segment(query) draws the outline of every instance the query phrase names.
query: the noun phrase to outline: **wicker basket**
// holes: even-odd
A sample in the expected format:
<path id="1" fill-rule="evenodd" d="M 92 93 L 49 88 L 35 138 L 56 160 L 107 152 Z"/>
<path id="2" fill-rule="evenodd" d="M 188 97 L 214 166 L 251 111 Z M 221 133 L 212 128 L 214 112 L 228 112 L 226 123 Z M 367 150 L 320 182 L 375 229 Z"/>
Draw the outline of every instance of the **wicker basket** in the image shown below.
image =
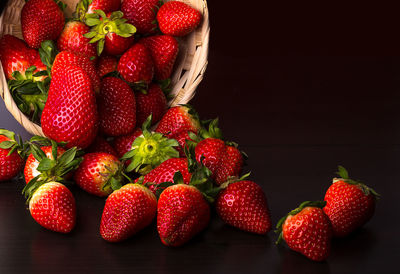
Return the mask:
<path id="1" fill-rule="evenodd" d="M 210 30 L 208 12 L 206 0 L 178 0 L 187 3 L 201 12 L 203 16 L 202 24 L 193 32 L 187 36 L 179 40 L 180 49 L 171 79 L 173 99 L 170 100 L 169 105 L 174 106 L 178 104 L 184 104 L 188 102 L 193 98 L 196 88 L 202 80 L 207 66 L 209 35 Z M 21 125 L 30 133 L 36 135 L 44 136 L 40 126 L 32 122 L 19 110 L 12 97 L 9 91 L 3 70 L 0 63 L 0 94 L 3 99 L 8 110 Z M 22 38 L 20 22 L 20 16 L 21 10 L 25 2 L 24 0 L 10 0 L 0 17 L 0 37 L 4 34 L 11 34 L 16 36 Z M 70 16 L 77 3 L 80 0 L 63 0 L 68 6 L 65 11 L 66 15 Z"/>

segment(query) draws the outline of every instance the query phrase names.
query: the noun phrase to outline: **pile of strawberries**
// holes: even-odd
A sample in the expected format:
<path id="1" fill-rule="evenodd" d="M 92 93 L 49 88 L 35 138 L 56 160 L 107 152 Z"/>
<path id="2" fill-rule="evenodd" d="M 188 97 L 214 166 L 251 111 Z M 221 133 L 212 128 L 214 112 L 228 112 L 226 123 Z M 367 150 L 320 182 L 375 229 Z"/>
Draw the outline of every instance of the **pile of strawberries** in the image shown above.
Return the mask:
<path id="1" fill-rule="evenodd" d="M 266 196 L 260 186 L 241 174 L 246 156 L 235 143 L 224 140 L 217 119 L 203 121 L 190 104 L 167 108 L 167 96 L 169 80 L 179 48 L 177 37 L 187 35 L 201 23 L 201 14 L 188 5 L 177 1 L 161 2 L 157 0 L 116 0 L 81 0 L 78 4 L 73 18 L 66 23 L 63 12 L 64 4 L 56 0 L 29 0 L 22 9 L 21 22 L 24 41 L 10 35 L 4 35 L 0 40 L 0 58 L 14 99 L 21 110 L 40 124 L 47 138 L 36 136 L 25 142 L 8 130 L 0 129 L 0 181 L 10 180 L 23 171 L 26 184 L 23 190 L 33 219 L 42 226 L 55 232 L 68 233 L 74 228 L 76 220 L 76 201 L 68 187 L 73 183 L 92 195 L 106 198 L 98 234 L 108 242 L 122 242 L 156 220 L 158 233 L 163 244 L 170 246 L 183 245 L 208 226 L 212 206 L 224 222 L 241 230 L 266 235 L 272 227 Z M 277 230 L 290 248 L 318 261 L 328 258 L 331 236 L 345 236 L 366 223 L 373 215 L 377 194 L 362 183 L 350 179 L 345 169 L 340 167 L 340 176 L 327 191 L 324 202 L 305 202 L 278 223 Z"/>

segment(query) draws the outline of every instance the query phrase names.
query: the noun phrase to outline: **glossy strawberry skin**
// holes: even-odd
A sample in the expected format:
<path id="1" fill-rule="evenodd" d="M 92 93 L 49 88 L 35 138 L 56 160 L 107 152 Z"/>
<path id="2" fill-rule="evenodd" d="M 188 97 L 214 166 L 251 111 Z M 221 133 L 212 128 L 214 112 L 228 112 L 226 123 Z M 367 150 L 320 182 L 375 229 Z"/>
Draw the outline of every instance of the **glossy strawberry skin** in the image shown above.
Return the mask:
<path id="1" fill-rule="evenodd" d="M 125 52 L 121 57 L 118 64 L 118 71 L 125 80 L 130 83 L 136 83 L 141 82 L 149 84 L 153 78 L 154 72 L 154 65 L 149 51 L 143 44 L 137 43 Z"/>
<path id="2" fill-rule="evenodd" d="M 101 136 L 99 135 L 98 134 L 92 143 L 86 150 L 88 152 L 104 152 L 112 155 L 117 156 L 117 152 L 116 151 L 108 141 Z"/>
<path id="3" fill-rule="evenodd" d="M 58 53 L 53 63 L 52 70 L 53 75 L 58 69 L 62 69 L 66 66 L 71 65 L 77 66 L 83 69 L 88 75 L 92 83 L 95 92 L 99 92 L 100 88 L 100 78 L 94 65 L 92 61 L 86 56 L 82 54 L 73 52 L 68 50 Z"/>
<path id="4" fill-rule="evenodd" d="M 17 151 L 15 151 L 9 155 L 8 156 L 10 149 L 6 149 L 0 148 L 0 182 L 3 181 L 9 180 L 15 177 L 22 170 L 23 166 L 23 160 L 20 156 Z M 5 141 L 9 141 L 10 139 L 3 135 L 0 135 L 0 143 L 1 143 Z"/>
<path id="5" fill-rule="evenodd" d="M 137 32 L 143 34 L 151 34 L 155 32 L 156 26 L 154 22 L 156 18 L 156 13 L 160 5 L 160 0 L 124 0 L 121 6 L 121 10 L 124 14 L 125 18 L 127 18 L 129 23 L 133 25 L 137 28 Z"/>
<path id="6" fill-rule="evenodd" d="M 59 51 L 69 50 L 75 53 L 79 53 L 84 55 L 90 58 L 93 57 L 97 58 L 97 53 L 95 44 L 89 43 L 90 39 L 83 36 L 85 34 L 89 32 L 90 28 L 81 22 L 75 21 L 70 21 L 65 25 L 64 29 L 61 34 L 57 41 L 57 47 Z"/>
<path id="7" fill-rule="evenodd" d="M 157 14 L 157 19 L 161 32 L 168 35 L 175 36 L 184 36 L 188 34 L 194 30 L 200 23 L 202 17 L 199 11 L 182 2 L 176 1 L 170 1 L 161 6 Z"/>
<path id="8" fill-rule="evenodd" d="M 24 176 L 26 184 L 27 184 L 35 177 L 41 174 L 40 173 L 37 169 L 39 162 L 35 157 L 33 157 L 35 156 L 31 153 L 28 157 L 25 164 L 24 171 Z M 53 159 L 52 152 L 52 147 L 50 146 L 43 146 L 45 147 L 41 147 L 41 149 L 45 154 L 47 158 L 52 159 Z M 58 156 L 62 155 L 65 151 L 62 147 L 58 147 L 57 150 L 57 154 Z"/>
<path id="9" fill-rule="evenodd" d="M 44 184 L 37 189 L 33 195 L 29 203 L 29 209 L 31 214 L 35 221 L 45 228 L 54 231 L 62 233 L 68 233 L 74 228 L 76 221 L 76 209 L 75 200 L 72 194 L 67 187 L 57 182 L 50 182 Z"/>
<path id="10" fill-rule="evenodd" d="M 113 142 L 114 147 L 117 152 L 118 157 L 120 157 L 120 158 L 126 153 L 132 149 L 132 144 L 136 138 L 142 135 L 142 131 L 140 128 L 136 128 L 132 133 L 125 135 L 116 137 Z"/>
<path id="11" fill-rule="evenodd" d="M 21 25 L 23 38 L 31 48 L 39 48 L 44 40 L 56 40 L 59 36 L 64 28 L 65 20 L 63 12 L 54 0 L 29 0 L 22 9 L 21 14 Z"/>
<path id="12" fill-rule="evenodd" d="M 157 209 L 157 200 L 154 194 L 145 187 L 138 184 L 128 184 L 115 191 L 107 198 L 105 206 L 103 210 L 100 227 L 100 233 L 103 239 L 110 242 L 120 242 L 130 237 L 150 224 L 155 217 Z"/>
<path id="13" fill-rule="evenodd" d="M 187 159 L 183 158 L 172 158 L 165 161 L 158 166 L 143 177 L 143 183 L 147 183 L 150 182 L 156 184 L 156 185 L 165 182 L 173 182 L 173 178 L 176 172 L 180 171 L 183 177 L 184 184 L 189 184 L 191 176 L 188 170 L 188 164 Z M 154 192 L 155 190 L 155 186 L 150 184 L 149 188 Z M 138 181 L 139 179 L 135 180 Z"/>
<path id="14" fill-rule="evenodd" d="M 359 186 L 350 184 L 341 180 L 337 180 L 328 188 L 324 199 L 327 203 L 323 210 L 329 218 L 332 224 L 334 237 L 342 237 L 346 236 L 369 221 L 373 216 L 375 209 L 375 198 L 371 193 L 366 195 Z"/>
<path id="15" fill-rule="evenodd" d="M 137 126 L 141 126 L 151 113 L 152 115 L 152 124 L 157 123 L 162 117 L 165 113 L 167 109 L 167 100 L 164 93 L 159 85 L 152 83 L 146 93 L 140 92 L 140 91 L 135 93 L 136 100 L 137 114 Z"/>
<path id="16" fill-rule="evenodd" d="M 116 57 L 107 55 L 103 55 L 98 59 L 97 66 L 97 70 L 100 77 L 102 77 L 109 73 L 116 71 L 117 71 L 118 61 L 118 60 Z"/>
<path id="17" fill-rule="evenodd" d="M 177 41 L 174 37 L 167 35 L 158 35 L 145 38 L 143 38 L 140 42 L 144 44 L 150 51 L 150 53 L 154 62 L 155 72 L 155 79 L 160 80 L 164 80 L 170 78 L 175 61 L 179 50 L 179 46 Z"/>
<path id="18" fill-rule="evenodd" d="M 271 228 L 271 220 L 266 197 L 260 186 L 251 181 L 239 181 L 228 185 L 228 187 L 224 189 L 218 194 L 215 205 L 218 214 L 224 222 L 242 230 L 258 234 L 266 234 Z"/>
<path id="19" fill-rule="evenodd" d="M 324 213 L 322 209 L 315 207 L 306 207 L 296 215 L 289 215 L 285 221 L 282 227 L 283 238 L 291 249 L 298 252 L 315 261 L 323 261 L 329 256 L 331 243 L 332 231 L 331 225 L 329 219 Z"/>
<path id="20" fill-rule="evenodd" d="M 65 68 L 57 70 L 57 73 L 53 74 L 47 101 L 42 114 L 41 120 L 42 130 L 46 136 L 58 142 L 64 141 L 67 142 L 67 148 L 75 146 L 82 148 L 88 147 L 97 135 L 98 125 L 98 118 L 95 95 L 91 82 L 86 72 L 76 66 L 66 66 Z"/>
<path id="21" fill-rule="evenodd" d="M 7 34 L 3 36 L 0 40 L 0 60 L 2 64 L 5 75 L 7 80 L 12 79 L 12 73 L 15 71 L 19 71 L 23 76 L 26 70 L 31 66 L 36 66 L 37 70 L 35 72 L 39 71 L 46 70 L 46 66 L 41 62 L 39 54 L 37 50 L 28 48 L 24 41 L 16 37 Z"/>
<path id="22" fill-rule="evenodd" d="M 162 243 L 168 246 L 180 246 L 184 244 L 204 229 L 205 229 L 209 222 L 210 218 L 210 207 L 199 190 L 193 186 L 180 184 L 169 187 L 162 192 L 158 202 L 157 213 L 157 229 Z"/>
<path id="23" fill-rule="evenodd" d="M 121 1 L 119 0 L 92 0 L 91 4 L 88 7 L 87 13 L 94 13 L 95 10 L 99 9 L 107 13 L 119 10 L 120 8 Z"/>
<path id="24" fill-rule="evenodd" d="M 88 153 L 83 156 L 83 160 L 74 174 L 74 180 L 80 188 L 91 194 L 96 196 L 103 197 L 107 196 L 112 193 L 112 189 L 110 185 L 106 185 L 111 176 L 115 174 L 121 166 L 121 162 L 113 155 L 102 152 L 94 152 L 92 153 Z"/>
<path id="25" fill-rule="evenodd" d="M 123 37 L 118 35 L 115 33 L 108 33 L 105 38 L 104 52 L 107 54 L 112 55 L 121 55 L 133 44 L 134 40 L 134 36 L 127 37 Z"/>
<path id="26" fill-rule="evenodd" d="M 133 131 L 136 125 L 136 105 L 135 96 L 128 84 L 119 78 L 113 77 L 107 77 L 102 80 L 100 93 L 97 99 L 100 119 L 100 130 L 105 134 L 109 136 L 117 136 L 129 134 Z"/>

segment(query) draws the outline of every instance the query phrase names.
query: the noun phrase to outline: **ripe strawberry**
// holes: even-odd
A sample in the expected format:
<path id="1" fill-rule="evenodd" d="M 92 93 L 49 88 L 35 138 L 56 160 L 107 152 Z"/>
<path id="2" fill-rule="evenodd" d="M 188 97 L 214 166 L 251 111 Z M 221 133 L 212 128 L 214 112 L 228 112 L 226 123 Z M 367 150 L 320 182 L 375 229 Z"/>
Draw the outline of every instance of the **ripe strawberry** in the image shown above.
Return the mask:
<path id="1" fill-rule="evenodd" d="M 277 243 L 283 238 L 286 242 L 289 248 L 304 255 L 310 259 L 316 261 L 323 261 L 329 256 L 331 243 L 332 231 L 331 224 L 328 217 L 325 214 L 322 209 L 326 203 L 318 201 L 314 202 L 307 201 L 302 203 L 299 207 L 293 210 L 279 221 L 276 228 L 279 235 Z"/>
<path id="2" fill-rule="evenodd" d="M 100 130 L 105 134 L 111 136 L 117 136 L 129 134 L 134 130 L 136 123 L 136 103 L 134 94 L 128 84 L 119 78 L 113 77 L 105 77 L 101 83 L 101 90 L 98 98 L 98 106 L 100 122 Z"/>
<path id="3" fill-rule="evenodd" d="M 107 153 L 113 155 L 117 157 L 118 155 L 116 151 L 106 139 L 99 135 L 98 134 L 92 143 L 86 150 L 88 152 L 102 152 Z"/>
<path id="4" fill-rule="evenodd" d="M 45 228 L 56 232 L 65 233 L 69 233 L 74 228 L 76 221 L 76 209 L 75 200 L 72 194 L 67 187 L 60 183 L 51 181 L 42 184 L 33 191 L 29 192 L 29 210 L 34 220 L 39 224 Z"/>
<path id="5" fill-rule="evenodd" d="M 107 54 L 112 55 L 122 55 L 133 43 L 134 39 L 133 35 L 136 31 L 136 29 L 133 25 L 126 23 L 127 19 L 123 18 L 123 14 L 121 11 L 117 11 L 107 14 L 100 10 L 96 10 L 94 14 L 89 16 L 91 18 L 86 20 L 86 24 L 91 27 L 91 31 L 83 35 L 88 38 L 91 38 L 90 43 L 97 43 L 97 52 L 99 56 L 103 51 Z"/>
<path id="6" fill-rule="evenodd" d="M 100 227 L 100 233 L 103 239 L 110 242 L 120 242 L 130 237 L 150 224 L 155 217 L 157 209 L 157 200 L 154 194 L 149 189 L 142 185 L 130 183 L 115 191 L 107 198 L 105 206 L 103 210 Z"/>
<path id="7" fill-rule="evenodd" d="M 95 10 L 101 10 L 106 13 L 112 12 L 116 11 L 120 9 L 121 0 L 80 0 L 76 7 L 76 14 L 83 22 L 86 17 L 87 19 L 87 14 L 91 14 L 95 13 Z"/>
<path id="8" fill-rule="evenodd" d="M 179 1 L 170 1 L 162 5 L 157 14 L 157 19 L 161 32 L 168 35 L 177 36 L 184 36 L 193 31 L 200 23 L 202 17 L 199 11 L 198 11 L 187 4 Z"/>
<path id="9" fill-rule="evenodd" d="M 99 57 L 97 64 L 97 70 L 100 77 L 102 77 L 112 72 L 116 72 L 117 70 L 118 61 L 116 57 L 113 56 L 103 55 Z"/>
<path id="10" fill-rule="evenodd" d="M 157 212 L 157 229 L 162 243 L 168 246 L 180 246 L 187 242 L 197 234 L 207 227 L 210 219 L 210 208 L 202 193 L 195 187 L 191 185 L 181 184 L 176 184 L 167 188 L 162 192 L 158 201 Z"/>
<path id="11" fill-rule="evenodd" d="M 136 138 L 143 134 L 141 128 L 136 128 L 132 133 L 125 135 L 116 137 L 113 142 L 114 147 L 117 152 L 118 157 L 120 157 L 120 158 L 126 153 L 132 149 L 132 144 Z"/>
<path id="12" fill-rule="evenodd" d="M 46 66 L 41 62 L 38 50 L 28 48 L 24 41 L 16 37 L 7 34 L 3 36 L 0 40 L 0 60 L 2 64 L 5 75 L 7 80 L 13 79 L 12 73 L 16 71 L 20 72 L 22 76 L 25 76 L 25 71 L 32 66 L 36 66 L 35 72 L 46 70 Z"/>
<path id="13" fill-rule="evenodd" d="M 118 64 L 118 71 L 125 80 L 130 83 L 140 83 L 149 84 L 153 78 L 154 72 L 154 65 L 149 51 L 143 44 L 137 43 L 125 52 L 121 57 Z"/>
<path id="14" fill-rule="evenodd" d="M 349 178 L 348 173 L 342 166 L 339 166 L 339 172 L 336 173 L 342 178 L 334 178 L 333 183 L 328 189 L 325 196 L 326 205 L 323 210 L 329 218 L 332 224 L 333 231 L 333 235 L 337 237 L 342 237 L 346 236 L 369 221 L 373 216 L 375 209 L 376 199 L 380 196 L 375 191 L 364 184 L 353 180 Z"/>
<path id="15" fill-rule="evenodd" d="M 22 9 L 21 14 L 21 25 L 23 38 L 31 48 L 39 48 L 42 42 L 46 40 L 56 40 L 59 36 L 64 28 L 65 20 L 63 12 L 54 0 L 28 0 Z M 64 5 L 62 2 L 56 1 L 60 4 Z"/>
<path id="16" fill-rule="evenodd" d="M 95 94 L 90 80 L 86 72 L 76 66 L 67 66 L 59 69 L 53 74 L 47 101 L 42 114 L 41 120 L 42 130 L 46 136 L 58 142 L 64 141 L 67 142 L 67 147 L 77 146 L 81 148 L 85 148 L 89 146 L 96 136 L 98 127 L 98 118 Z"/>
<path id="17" fill-rule="evenodd" d="M 18 144 L 15 138 L 15 133 L 4 129 L 0 129 L 0 181 L 4 181 L 9 180 L 13 178 L 22 170 L 23 166 L 23 157 L 20 156 L 19 152 L 21 152 L 22 144 Z"/>
<path id="18" fill-rule="evenodd" d="M 57 47 L 59 51 L 69 50 L 75 53 L 80 53 L 90 58 L 97 57 L 96 48 L 95 44 L 89 43 L 90 39 L 85 37 L 84 38 L 84 34 L 88 33 L 90 29 L 83 23 L 78 21 L 69 21 L 65 26 L 62 32 L 57 41 Z"/>
<path id="19" fill-rule="evenodd" d="M 156 16 L 157 11 L 161 5 L 161 0 L 124 0 L 121 6 L 121 10 L 124 14 L 130 24 L 134 25 L 137 29 L 137 32 L 141 34 L 153 34 L 157 27 L 155 22 Z"/>
<path id="20" fill-rule="evenodd" d="M 52 66 L 52 70 L 51 71 L 54 75 L 58 69 L 64 69 L 65 66 L 72 65 L 77 66 L 83 69 L 87 74 L 91 80 L 93 87 L 96 92 L 99 92 L 100 88 L 100 78 L 92 61 L 88 57 L 84 55 L 79 53 L 75 53 L 71 51 L 67 50 L 68 51 L 63 51 L 57 54 Z"/>
<path id="21" fill-rule="evenodd" d="M 154 62 L 155 75 L 155 79 L 160 80 L 164 80 L 169 78 L 172 72 L 173 67 L 179 50 L 179 46 L 177 41 L 174 37 L 167 35 L 157 35 L 144 38 L 139 42 L 144 44 L 150 51 L 150 53 Z"/>
<path id="22" fill-rule="evenodd" d="M 102 152 L 96 152 L 92 153 L 84 154 L 82 163 L 79 166 L 74 175 L 74 180 L 77 184 L 80 187 L 88 193 L 101 197 L 105 197 L 112 193 L 112 185 L 121 184 L 124 178 L 122 174 L 122 163 L 113 155 Z"/>
<path id="23" fill-rule="evenodd" d="M 152 124 L 157 123 L 162 117 L 165 113 L 167 109 L 167 100 L 165 95 L 161 88 L 158 84 L 151 83 L 147 91 L 139 91 L 135 93 L 136 101 L 136 111 L 137 125 L 140 126 L 143 124 L 149 115 L 152 115 Z"/>
<path id="24" fill-rule="evenodd" d="M 24 169 L 24 175 L 26 184 L 27 184 L 35 177 L 41 174 L 41 172 L 37 170 L 37 166 L 38 167 L 40 162 L 36 159 L 33 153 L 32 153 L 28 156 Z M 45 146 L 40 148 L 48 159 L 55 160 L 52 154 L 52 146 Z M 57 152 L 57 158 L 62 155 L 65 151 L 62 147 L 58 147 Z"/>
<path id="25" fill-rule="evenodd" d="M 242 230 L 259 234 L 266 234 L 271 228 L 271 222 L 266 197 L 261 187 L 252 181 L 244 180 L 240 180 L 229 184 L 229 185 L 218 194 L 215 205 L 218 214 L 224 222 Z"/>

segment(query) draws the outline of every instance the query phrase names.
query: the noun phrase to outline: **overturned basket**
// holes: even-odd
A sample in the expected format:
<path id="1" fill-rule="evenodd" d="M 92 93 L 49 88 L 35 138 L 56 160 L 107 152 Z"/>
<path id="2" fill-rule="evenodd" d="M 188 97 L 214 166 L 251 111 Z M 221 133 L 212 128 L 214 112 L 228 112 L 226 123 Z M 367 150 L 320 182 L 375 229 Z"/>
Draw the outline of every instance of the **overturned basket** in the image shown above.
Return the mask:
<path id="1" fill-rule="evenodd" d="M 171 84 L 172 88 L 171 95 L 173 97 L 169 102 L 170 107 L 179 104 L 184 104 L 188 102 L 193 98 L 196 88 L 202 80 L 207 66 L 209 35 L 210 30 L 208 12 L 206 0 L 178 0 L 189 4 L 201 12 L 203 19 L 200 25 L 196 30 L 185 37 L 179 40 L 179 53 L 176 61 L 171 79 Z M 41 127 L 28 119 L 18 108 L 13 99 L 9 90 L 3 69 L 0 63 L 0 94 L 3 99 L 8 110 L 21 125 L 30 133 L 36 135 L 44 136 Z M 0 17 L 0 37 L 5 34 L 10 34 L 22 38 L 20 22 L 20 16 L 25 0 L 9 0 L 7 5 Z M 65 11 L 66 15 L 70 16 L 75 8 L 76 4 L 79 0 L 62 0 L 68 5 Z"/>

